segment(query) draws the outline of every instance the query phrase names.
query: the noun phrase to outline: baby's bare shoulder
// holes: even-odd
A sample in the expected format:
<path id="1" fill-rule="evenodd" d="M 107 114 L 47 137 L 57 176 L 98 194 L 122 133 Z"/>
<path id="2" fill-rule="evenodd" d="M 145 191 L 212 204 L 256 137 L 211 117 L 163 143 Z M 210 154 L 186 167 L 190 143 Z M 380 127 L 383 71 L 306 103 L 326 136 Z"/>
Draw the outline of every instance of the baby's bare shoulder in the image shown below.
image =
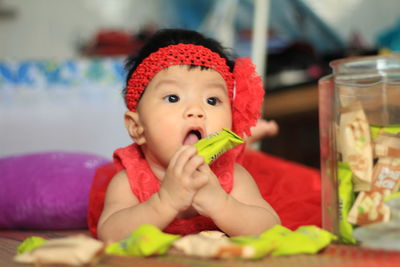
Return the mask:
<path id="1" fill-rule="evenodd" d="M 137 202 L 137 198 L 135 196 L 132 192 L 129 182 L 127 174 L 125 170 L 122 170 L 116 174 L 112 179 L 109 185 L 108 186 L 106 196 L 106 202 L 127 202 L 125 201 L 132 202 Z"/>
<path id="2" fill-rule="evenodd" d="M 236 163 L 234 167 L 234 179 L 235 183 L 238 182 L 249 180 L 253 181 L 253 179 L 250 173 L 241 165 L 237 163 Z"/>
<path id="3" fill-rule="evenodd" d="M 258 188 L 253 178 L 249 172 L 242 166 L 239 164 L 235 164 L 234 171 L 234 181 L 233 188 L 231 192 L 231 194 L 235 195 L 241 198 L 243 197 L 248 198 L 250 195 L 259 197 L 260 195 Z"/>
<path id="4" fill-rule="evenodd" d="M 110 182 L 109 187 L 112 186 L 121 186 L 119 185 L 129 183 L 127 173 L 125 169 L 122 170 L 115 174 L 113 178 L 112 178 Z"/>

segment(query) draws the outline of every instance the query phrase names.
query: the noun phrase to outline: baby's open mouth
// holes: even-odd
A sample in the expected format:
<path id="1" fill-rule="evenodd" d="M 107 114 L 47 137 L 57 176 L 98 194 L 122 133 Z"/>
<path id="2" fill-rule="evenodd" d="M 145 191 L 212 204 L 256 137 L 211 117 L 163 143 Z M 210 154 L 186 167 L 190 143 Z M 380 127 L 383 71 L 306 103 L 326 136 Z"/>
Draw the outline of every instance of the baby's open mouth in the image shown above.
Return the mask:
<path id="1" fill-rule="evenodd" d="M 198 130 L 190 130 L 186 136 L 183 141 L 183 145 L 192 145 L 202 138 L 201 132 Z"/>

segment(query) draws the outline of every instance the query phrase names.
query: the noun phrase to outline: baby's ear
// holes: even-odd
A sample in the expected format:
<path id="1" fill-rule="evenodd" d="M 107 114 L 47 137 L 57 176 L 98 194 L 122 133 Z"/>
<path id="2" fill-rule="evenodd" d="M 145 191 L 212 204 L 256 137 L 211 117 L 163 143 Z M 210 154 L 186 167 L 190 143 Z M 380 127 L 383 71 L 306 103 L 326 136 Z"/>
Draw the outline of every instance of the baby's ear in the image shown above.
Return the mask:
<path id="1" fill-rule="evenodd" d="M 134 141 L 139 145 L 143 145 L 146 141 L 143 132 L 144 134 L 144 129 L 141 124 L 140 122 L 138 113 L 129 111 L 127 112 L 126 112 L 124 117 L 125 121 L 125 126 L 128 131 L 129 134 Z"/>

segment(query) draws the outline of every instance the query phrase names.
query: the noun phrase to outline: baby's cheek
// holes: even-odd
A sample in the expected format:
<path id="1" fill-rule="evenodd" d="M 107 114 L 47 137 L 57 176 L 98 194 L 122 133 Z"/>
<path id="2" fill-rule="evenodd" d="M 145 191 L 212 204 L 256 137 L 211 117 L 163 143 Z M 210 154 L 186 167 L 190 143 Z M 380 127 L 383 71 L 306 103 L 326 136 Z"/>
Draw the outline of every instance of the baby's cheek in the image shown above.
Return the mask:
<path id="1" fill-rule="evenodd" d="M 231 128 L 232 126 L 232 114 L 230 108 L 228 112 L 227 110 L 227 113 L 226 113 L 224 121 L 225 121 L 226 125 L 225 127 L 227 128 Z"/>
<path id="2" fill-rule="evenodd" d="M 163 143 L 158 149 L 158 152 L 160 156 L 162 159 L 163 163 L 167 166 L 169 165 L 169 163 L 179 149 L 181 147 L 171 142 L 165 142 L 167 143 Z"/>

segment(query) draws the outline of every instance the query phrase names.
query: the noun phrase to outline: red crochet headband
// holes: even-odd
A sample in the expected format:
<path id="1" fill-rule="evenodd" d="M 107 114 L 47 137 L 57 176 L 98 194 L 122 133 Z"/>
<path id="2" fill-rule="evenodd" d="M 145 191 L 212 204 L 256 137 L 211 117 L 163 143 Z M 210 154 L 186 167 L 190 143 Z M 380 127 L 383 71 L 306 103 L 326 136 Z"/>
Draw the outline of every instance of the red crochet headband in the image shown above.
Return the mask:
<path id="1" fill-rule="evenodd" d="M 161 48 L 157 51 L 152 53 L 140 63 L 128 81 L 126 88 L 125 100 L 130 111 L 136 111 L 137 105 L 140 98 L 147 85 L 156 74 L 163 69 L 175 65 L 194 65 L 208 67 L 220 73 L 227 85 L 228 91 L 228 95 L 232 104 L 233 131 L 242 136 L 246 135 L 250 137 L 250 127 L 255 125 L 261 114 L 260 111 L 263 99 L 264 91 L 262 81 L 255 71 L 255 67 L 249 58 L 239 58 L 235 61 L 235 65 L 233 73 L 230 72 L 225 59 L 218 54 L 203 46 L 190 44 L 178 44 Z"/>
<path id="2" fill-rule="evenodd" d="M 135 112 L 139 100 L 145 88 L 154 76 L 160 71 L 170 66 L 177 65 L 194 65 L 207 67 L 215 70 L 219 72 L 226 82 L 228 89 L 228 94 L 231 100 L 233 96 L 233 77 L 226 63 L 226 60 L 216 53 L 205 47 L 191 44 L 178 44 L 161 48 L 157 51 L 151 54 L 141 62 L 132 75 L 127 84 L 126 96 L 125 97 L 128 109 Z"/>

